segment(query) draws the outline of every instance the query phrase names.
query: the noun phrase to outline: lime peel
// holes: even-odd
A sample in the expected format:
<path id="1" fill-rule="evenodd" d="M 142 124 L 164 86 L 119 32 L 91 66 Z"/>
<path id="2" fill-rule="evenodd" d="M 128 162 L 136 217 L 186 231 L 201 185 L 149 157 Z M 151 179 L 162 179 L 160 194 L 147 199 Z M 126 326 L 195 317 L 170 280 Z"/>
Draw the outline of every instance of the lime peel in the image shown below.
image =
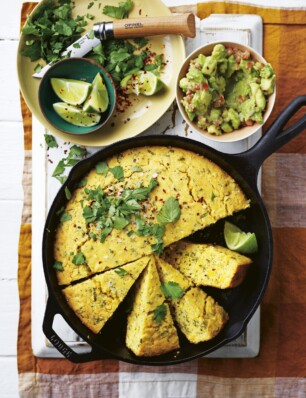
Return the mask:
<path id="1" fill-rule="evenodd" d="M 236 251 L 243 254 L 250 254 L 258 252 L 258 246 L 257 239 L 255 233 L 248 232 L 244 232 L 239 228 L 235 225 L 227 221 L 226 221 L 224 225 L 224 236 L 227 247 L 231 250 Z"/>

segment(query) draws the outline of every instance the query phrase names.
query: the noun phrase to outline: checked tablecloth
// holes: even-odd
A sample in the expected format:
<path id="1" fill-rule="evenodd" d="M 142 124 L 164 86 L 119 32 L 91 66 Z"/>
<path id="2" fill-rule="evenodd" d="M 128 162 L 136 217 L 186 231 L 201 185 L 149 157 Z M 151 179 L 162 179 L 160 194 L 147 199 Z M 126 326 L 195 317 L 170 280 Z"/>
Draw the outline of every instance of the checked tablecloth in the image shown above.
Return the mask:
<path id="1" fill-rule="evenodd" d="M 31 132 L 31 114 L 21 98 L 24 127 L 24 147 L 25 151 L 24 184 L 25 200 L 19 246 L 19 269 L 18 273 L 20 304 L 20 314 L 18 340 L 19 395 L 24 398 L 36 397 L 107 398 L 136 398 L 140 397 L 161 398 L 192 398 L 196 397 L 219 398 L 273 398 L 306 398 L 306 211 L 306 136 L 305 132 L 270 157 L 263 165 L 262 193 L 273 227 L 275 253 L 271 279 L 261 307 L 261 345 L 259 357 L 249 359 L 202 359 L 180 365 L 168 367 L 149 367 L 132 365 L 114 360 L 97 361 L 83 364 L 74 364 L 65 359 L 37 358 L 33 356 L 31 346 Z M 264 56 L 274 67 L 277 77 L 277 101 L 270 121 L 274 119 L 290 100 L 301 94 L 306 94 L 306 74 L 305 70 L 306 52 L 306 10 L 275 9 L 228 2 L 207 2 L 197 4 L 197 15 L 202 19 L 213 13 L 228 13 L 257 14 L 262 17 L 264 24 Z M 22 9 L 22 23 L 34 7 L 35 3 L 24 3 Z"/>

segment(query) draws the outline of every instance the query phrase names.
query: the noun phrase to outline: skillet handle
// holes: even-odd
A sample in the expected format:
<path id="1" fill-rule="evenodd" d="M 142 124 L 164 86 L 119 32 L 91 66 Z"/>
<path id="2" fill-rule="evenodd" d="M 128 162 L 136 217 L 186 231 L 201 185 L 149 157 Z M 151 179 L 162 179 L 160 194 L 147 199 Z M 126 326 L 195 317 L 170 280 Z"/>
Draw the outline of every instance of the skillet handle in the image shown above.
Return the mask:
<path id="1" fill-rule="evenodd" d="M 252 180 L 256 180 L 259 169 L 265 159 L 269 157 L 273 153 L 288 142 L 306 129 L 306 114 L 305 114 L 291 126 L 284 130 L 283 130 L 288 121 L 296 114 L 299 109 L 306 105 L 306 95 L 302 95 L 297 97 L 289 103 L 289 105 L 284 109 L 261 139 L 250 149 L 242 153 L 236 155 L 238 165 L 243 168 L 247 167 L 247 173 Z"/>
<path id="2" fill-rule="evenodd" d="M 53 328 L 53 323 L 55 315 L 60 313 L 57 308 L 57 306 L 53 300 L 49 297 L 47 302 L 46 309 L 43 322 L 43 331 L 45 335 L 48 339 L 61 354 L 66 358 L 75 363 L 82 363 L 97 360 L 111 358 L 99 351 L 95 352 L 93 348 L 91 352 L 79 354 L 72 350 L 58 335 Z"/>

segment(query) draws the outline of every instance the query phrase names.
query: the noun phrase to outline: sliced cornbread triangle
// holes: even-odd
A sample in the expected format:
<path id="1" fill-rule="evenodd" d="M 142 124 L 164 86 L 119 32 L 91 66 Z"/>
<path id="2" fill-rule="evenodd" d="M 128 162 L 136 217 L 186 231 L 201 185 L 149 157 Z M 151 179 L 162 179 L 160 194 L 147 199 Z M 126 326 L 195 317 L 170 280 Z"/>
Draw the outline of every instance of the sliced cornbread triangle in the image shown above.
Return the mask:
<path id="1" fill-rule="evenodd" d="M 153 255 L 150 262 L 137 284 L 134 302 L 132 310 L 128 317 L 127 323 L 126 344 L 129 349 L 137 356 L 153 356 L 160 355 L 179 348 L 179 342 L 177 332 L 173 322 L 169 307 L 166 302 L 160 287 L 160 282 Z"/>
<path id="2" fill-rule="evenodd" d="M 238 253 L 217 245 L 205 244 L 197 244 L 181 241 L 173 244 L 163 252 L 163 258 L 183 274 L 193 283 L 198 286 L 210 286 L 222 289 L 236 287 L 242 282 L 246 274 L 246 272 L 252 261 L 251 259 Z"/>
<path id="3" fill-rule="evenodd" d="M 215 302 L 213 298 L 208 295 L 198 287 L 189 288 L 193 285 L 181 272 L 177 270 L 171 265 L 160 258 L 155 258 L 161 279 L 164 284 L 171 283 L 176 283 L 183 290 L 181 298 L 174 299 L 170 297 L 170 304 L 176 321 L 180 329 L 189 341 L 193 343 L 197 343 L 209 340 L 216 336 L 222 328 L 228 319 L 227 314 L 223 308 Z"/>
<path id="4" fill-rule="evenodd" d="M 97 275 L 83 282 L 63 288 L 63 293 L 69 305 L 84 324 L 95 333 L 99 332 L 126 296 L 131 287 L 134 283 L 149 261 L 149 257 L 145 257 L 141 259 L 113 270 L 108 271 L 102 274 Z"/>
<path id="5" fill-rule="evenodd" d="M 228 315 L 224 309 L 210 296 L 207 295 L 203 290 L 198 287 L 194 287 L 187 291 L 180 300 L 175 301 L 173 304 L 175 318 L 182 332 L 190 342 L 195 344 L 209 340 L 215 337 L 220 331 L 228 320 Z"/>

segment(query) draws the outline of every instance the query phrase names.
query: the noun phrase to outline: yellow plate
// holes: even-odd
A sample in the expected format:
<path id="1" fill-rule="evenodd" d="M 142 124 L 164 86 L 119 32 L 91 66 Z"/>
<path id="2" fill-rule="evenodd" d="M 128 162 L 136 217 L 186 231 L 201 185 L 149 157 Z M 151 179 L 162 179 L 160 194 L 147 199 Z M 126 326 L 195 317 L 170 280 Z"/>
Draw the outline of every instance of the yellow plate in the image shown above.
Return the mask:
<path id="1" fill-rule="evenodd" d="M 62 138 L 82 145 L 97 146 L 105 146 L 120 140 L 138 135 L 154 124 L 166 111 L 175 99 L 176 89 L 176 80 L 181 66 L 185 58 L 185 48 L 183 40 L 180 36 L 168 35 L 164 36 L 157 36 L 149 38 L 149 46 L 151 51 L 158 53 L 163 53 L 166 65 L 160 78 L 168 85 L 165 90 L 151 97 L 136 96 L 132 95 L 128 98 L 133 103 L 123 112 L 116 111 L 108 123 L 95 133 L 83 136 L 69 135 L 58 130 L 48 123 L 41 112 L 38 100 L 38 90 L 40 79 L 32 77 L 37 60 L 33 62 L 20 54 L 25 44 L 25 38 L 21 36 L 18 49 L 17 65 L 20 87 L 24 98 L 29 108 L 33 114 L 49 131 Z M 168 8 L 159 0 L 133 0 L 134 7 L 129 17 L 166 16 L 171 14 Z M 111 20 L 101 12 L 105 4 L 117 5 L 120 1 L 101 0 L 94 3 L 89 12 L 95 16 L 94 21 L 88 21 L 87 30 L 91 29 L 94 22 Z M 73 17 L 87 14 L 89 0 L 75 0 L 75 7 L 73 11 Z M 42 0 L 33 12 L 37 10 L 45 4 L 47 0 Z M 97 7 L 101 2 L 101 8 Z"/>

